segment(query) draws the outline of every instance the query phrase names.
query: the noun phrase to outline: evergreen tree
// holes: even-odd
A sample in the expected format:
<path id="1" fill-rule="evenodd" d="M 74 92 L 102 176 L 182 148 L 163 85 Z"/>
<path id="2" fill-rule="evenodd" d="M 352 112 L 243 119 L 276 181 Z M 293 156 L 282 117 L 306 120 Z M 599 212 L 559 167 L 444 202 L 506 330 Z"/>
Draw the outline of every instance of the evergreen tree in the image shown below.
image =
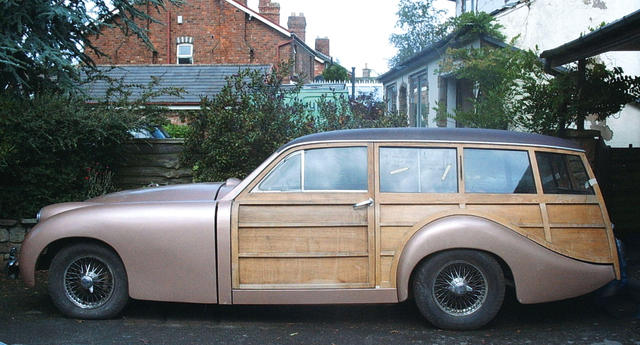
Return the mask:
<path id="1" fill-rule="evenodd" d="M 152 47 L 144 28 L 139 25 L 148 21 L 158 22 L 143 10 L 148 8 L 157 9 L 164 8 L 167 3 L 180 4 L 181 0 L 30 0 L 1 0 L 0 5 L 0 86 L 2 90 L 25 96 L 44 90 L 68 90 L 74 87 L 74 80 L 78 75 L 77 65 L 92 67 L 94 63 L 87 52 L 102 53 L 89 41 L 104 27 L 118 27 L 137 36 L 150 47 Z"/>

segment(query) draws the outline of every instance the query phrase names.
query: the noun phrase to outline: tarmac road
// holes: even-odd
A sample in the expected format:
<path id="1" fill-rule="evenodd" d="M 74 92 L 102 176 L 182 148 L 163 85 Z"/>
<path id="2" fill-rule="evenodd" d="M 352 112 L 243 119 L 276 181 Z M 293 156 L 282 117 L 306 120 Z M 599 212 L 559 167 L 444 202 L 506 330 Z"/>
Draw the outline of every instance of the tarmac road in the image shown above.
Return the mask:
<path id="1" fill-rule="evenodd" d="M 68 319 L 60 315 L 49 300 L 44 283 L 34 289 L 26 288 L 22 282 L 9 280 L 2 277 L 0 281 L 0 344 L 505 344 L 573 344 L 606 345 L 629 344 L 640 345 L 640 325 L 639 304 L 628 296 L 613 297 L 603 302 L 591 295 L 564 301 L 534 305 L 522 305 L 516 302 L 513 291 L 507 294 L 503 307 L 495 320 L 484 329 L 464 332 L 443 331 L 434 328 L 423 319 L 411 302 L 394 305 L 302 306 L 221 306 L 132 301 L 119 319 L 92 321 Z M 46 279 L 44 273 L 39 273 L 39 281 Z"/>

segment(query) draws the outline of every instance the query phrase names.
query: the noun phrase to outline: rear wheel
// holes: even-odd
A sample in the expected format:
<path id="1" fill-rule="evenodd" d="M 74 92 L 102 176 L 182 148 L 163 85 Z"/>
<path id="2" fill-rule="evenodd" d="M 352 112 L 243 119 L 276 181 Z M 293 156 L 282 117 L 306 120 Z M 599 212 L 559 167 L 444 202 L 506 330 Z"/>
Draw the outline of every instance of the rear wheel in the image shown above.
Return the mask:
<path id="1" fill-rule="evenodd" d="M 494 258 L 485 253 L 471 250 L 452 250 L 436 254 L 418 266 L 415 272 L 413 284 L 413 290 L 417 306 L 426 319 L 437 327 L 445 329 L 475 329 L 483 326 L 494 318 L 501 306 L 504 296 L 504 276 L 501 268 Z"/>
<path id="2" fill-rule="evenodd" d="M 120 313 L 128 301 L 128 285 L 125 269 L 120 259 L 111 249 L 95 244 L 77 244 L 62 249 L 52 260 L 49 275 L 49 293 L 55 306 L 65 315 L 73 318 L 94 319 L 101 319 L 113 317 Z"/>

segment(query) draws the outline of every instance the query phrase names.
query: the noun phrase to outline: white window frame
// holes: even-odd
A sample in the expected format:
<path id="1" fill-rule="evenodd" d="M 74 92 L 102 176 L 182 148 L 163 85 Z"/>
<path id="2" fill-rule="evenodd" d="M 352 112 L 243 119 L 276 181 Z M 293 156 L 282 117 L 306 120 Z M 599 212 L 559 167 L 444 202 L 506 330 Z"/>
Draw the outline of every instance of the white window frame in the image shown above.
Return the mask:
<path id="1" fill-rule="evenodd" d="M 185 58 L 190 59 L 190 63 L 188 63 L 189 64 L 193 64 L 194 62 L 193 56 L 194 50 L 193 44 L 191 43 L 182 43 L 177 45 L 176 54 L 177 57 L 176 62 L 177 64 L 181 64 L 180 61 L 181 57 L 183 59 Z M 180 48 L 183 46 L 188 46 L 190 49 L 190 54 L 188 55 L 181 55 L 180 52 Z M 181 63 L 183 64 L 187 64 L 187 63 Z"/>

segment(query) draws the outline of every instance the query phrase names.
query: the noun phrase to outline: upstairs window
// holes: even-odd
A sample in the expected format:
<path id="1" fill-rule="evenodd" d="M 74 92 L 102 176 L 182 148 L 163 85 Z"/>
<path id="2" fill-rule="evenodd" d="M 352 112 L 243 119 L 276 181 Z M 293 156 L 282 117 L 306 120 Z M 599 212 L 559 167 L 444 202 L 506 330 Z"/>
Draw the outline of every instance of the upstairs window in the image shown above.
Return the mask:
<path id="1" fill-rule="evenodd" d="M 177 49 L 177 64 L 193 64 L 193 44 L 186 43 L 184 44 L 178 44 Z"/>

